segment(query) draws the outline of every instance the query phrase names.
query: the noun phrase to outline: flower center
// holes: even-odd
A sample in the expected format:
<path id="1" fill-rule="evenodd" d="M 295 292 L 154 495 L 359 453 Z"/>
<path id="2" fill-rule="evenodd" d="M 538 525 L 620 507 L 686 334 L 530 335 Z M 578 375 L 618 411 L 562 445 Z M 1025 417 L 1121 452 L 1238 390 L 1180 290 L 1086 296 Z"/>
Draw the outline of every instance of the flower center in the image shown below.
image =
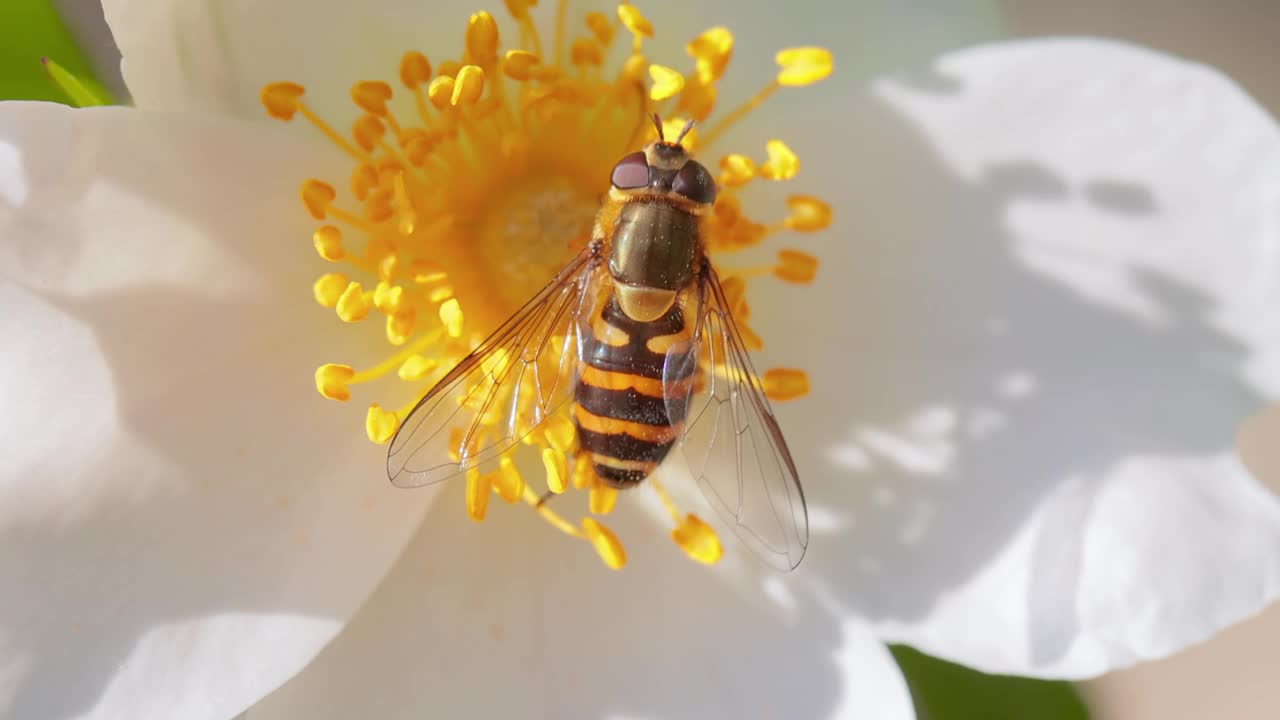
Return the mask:
<path id="1" fill-rule="evenodd" d="M 488 214 L 478 220 L 477 266 L 492 279 L 487 283 L 499 297 L 501 305 L 511 310 L 522 305 L 546 282 L 562 269 L 575 250 L 584 246 L 589 239 L 593 216 L 599 204 L 599 194 L 585 191 L 564 176 L 527 179 L 501 194 Z M 494 327 L 507 318 L 505 314 L 486 323 L 486 327 Z"/>
<path id="2" fill-rule="evenodd" d="M 352 386 L 395 373 L 405 383 L 408 402 L 391 411 L 371 402 L 364 429 L 372 442 L 386 443 L 421 396 L 563 267 L 590 238 L 593 219 L 617 158 L 657 137 L 647 117 L 661 112 L 671 137 L 690 119 L 703 123 L 716 110 L 717 84 L 732 55 L 733 36 L 720 26 L 697 35 L 686 47 L 694 66 L 687 74 L 649 62 L 640 50 L 655 29 L 633 4 L 621 3 L 614 19 L 592 11 L 581 18 L 580 34 L 570 40 L 566 0 L 558 2 L 551 56 L 528 10 L 532 0 L 505 0 L 519 37 L 518 47 L 502 52 L 497 21 L 485 11 L 471 15 L 464 36 L 464 54 L 433 69 L 425 54 L 411 51 L 401 57 L 398 74 L 404 93 L 381 81 L 356 82 L 349 95 L 361 112 L 348 133 L 338 132 L 306 103 L 304 87 L 285 81 L 264 86 L 260 97 L 269 115 L 287 122 L 300 114 L 354 162 L 343 198 L 330 183 L 310 178 L 300 186 L 303 205 L 320 224 L 312 237 L 317 254 L 336 267 L 313 284 L 315 300 L 349 324 L 381 316 L 391 353 L 378 365 L 358 370 L 343 364 L 322 364 L 315 376 L 317 389 L 326 399 L 349 401 Z M 763 342 L 749 325 L 746 282 L 763 275 L 799 285 L 812 281 L 818 260 L 801 250 L 780 249 L 775 264 L 729 269 L 720 257 L 756 245 L 778 231 L 812 232 L 828 226 L 831 209 L 819 199 L 797 194 L 786 199 L 790 214 L 768 225 L 748 219 L 737 191 L 757 178 L 782 182 L 798 173 L 798 160 L 781 140 L 769 140 L 763 161 L 735 152 L 720 157 L 717 202 L 702 231 L 747 345 L 757 350 Z M 483 520 L 490 495 L 530 505 L 555 528 L 592 544 L 608 566 L 625 564 L 625 551 L 614 533 L 592 516 L 573 525 L 548 507 L 546 499 L 570 489 L 587 490 L 590 513 L 601 517 L 613 509 L 618 491 L 600 482 L 577 456 L 573 422 L 563 413 L 548 419 L 523 442 L 541 455 L 547 493 L 534 492 L 510 454 L 488 475 L 472 468 L 466 475 L 466 510 L 474 520 Z M 777 53 L 778 76 L 745 102 L 684 138 L 687 149 L 705 146 L 781 88 L 815 83 L 831 73 L 831 53 L 819 48 L 794 48 Z M 660 485 L 649 480 L 673 519 L 672 539 L 694 560 L 712 564 L 722 553 L 714 531 L 693 514 L 682 515 Z M 766 393 L 776 402 L 806 395 L 809 381 L 801 370 L 769 369 L 762 379 Z"/>

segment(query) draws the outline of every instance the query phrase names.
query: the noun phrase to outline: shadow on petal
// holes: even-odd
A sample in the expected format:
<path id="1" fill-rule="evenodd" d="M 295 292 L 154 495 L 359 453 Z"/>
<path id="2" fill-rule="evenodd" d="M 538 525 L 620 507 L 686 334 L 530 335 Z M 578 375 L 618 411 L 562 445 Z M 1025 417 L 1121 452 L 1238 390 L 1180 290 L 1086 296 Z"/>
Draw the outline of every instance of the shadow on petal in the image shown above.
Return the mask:
<path id="1" fill-rule="evenodd" d="M 1211 494 L 1254 484 L 1227 462 L 1180 475 L 1176 462 L 1231 457 L 1236 424 L 1265 400 L 1244 378 L 1243 366 L 1259 348 L 1217 328 L 1212 315 L 1229 300 L 1230 287 L 1212 296 L 1174 276 L 1092 247 L 1045 247 L 1018 222 L 1033 210 L 1061 205 L 1064 222 L 1076 222 L 1069 213 L 1114 215 L 1108 222 L 1161 222 L 1167 207 L 1154 188 L 1112 175 L 1076 181 L 1035 160 L 1000 160 L 969 180 L 945 165 L 898 111 L 874 97 L 848 114 L 818 116 L 823 128 L 794 142 L 800 157 L 840 154 L 807 181 L 846 191 L 834 229 L 820 238 L 821 280 L 802 300 L 823 325 L 795 321 L 787 304 L 760 302 L 753 321 L 766 330 L 765 361 L 798 363 L 779 348 L 815 348 L 806 358 L 815 395 L 778 409 L 813 506 L 833 518 L 831 529 L 816 531 L 807 561 L 847 610 L 873 619 L 887 634 L 989 669 L 1026 672 L 1063 662 L 1092 619 L 1078 605 L 1087 583 L 1085 557 L 1101 535 L 1089 522 L 1097 496 L 1112 489 L 1165 478 L 1178 492 Z M 1019 558 L 1015 571 L 996 576 L 1009 553 Z M 1142 236 L 1112 228 L 1116 242 L 1136 242 Z M 1116 646 L 1104 649 L 1124 658 L 1123 640 L 1114 632 Z M 960 595 L 944 623 L 938 610 Z M 958 79 L 947 92 L 961 96 L 968 92 Z M 935 93 L 914 83 L 902 92 Z"/>

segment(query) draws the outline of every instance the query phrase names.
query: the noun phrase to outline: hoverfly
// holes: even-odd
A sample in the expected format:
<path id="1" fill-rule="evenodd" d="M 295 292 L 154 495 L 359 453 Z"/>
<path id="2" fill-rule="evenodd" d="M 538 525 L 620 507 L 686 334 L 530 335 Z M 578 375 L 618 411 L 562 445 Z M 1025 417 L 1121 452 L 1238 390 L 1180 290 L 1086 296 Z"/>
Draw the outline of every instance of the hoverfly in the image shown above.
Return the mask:
<path id="1" fill-rule="evenodd" d="M 638 487 L 679 444 L 703 494 L 746 544 L 777 569 L 790 570 L 800 563 L 808 543 L 807 511 L 796 468 L 735 324 L 727 297 L 705 251 L 702 223 L 716 200 L 715 178 L 680 145 L 692 122 L 671 143 L 663 137 L 661 120 L 655 116 L 659 139 L 617 161 L 588 244 L 540 291 L 446 375 L 414 406 L 389 444 L 388 473 L 393 483 L 404 488 L 427 485 L 497 461 L 547 418 L 568 407 L 576 429 L 576 462 L 588 462 L 599 479 L 616 488 Z"/>

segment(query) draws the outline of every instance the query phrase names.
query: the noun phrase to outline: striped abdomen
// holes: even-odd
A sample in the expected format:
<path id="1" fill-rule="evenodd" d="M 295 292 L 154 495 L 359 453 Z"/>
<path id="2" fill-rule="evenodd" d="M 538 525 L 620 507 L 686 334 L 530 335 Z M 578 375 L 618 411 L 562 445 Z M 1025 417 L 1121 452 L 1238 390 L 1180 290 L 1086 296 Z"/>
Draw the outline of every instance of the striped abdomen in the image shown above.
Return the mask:
<path id="1" fill-rule="evenodd" d="M 668 354 L 688 355 L 690 334 L 678 303 L 656 320 L 645 322 L 633 320 L 622 312 L 616 299 L 611 297 L 598 318 L 593 319 L 589 336 L 583 344 L 583 363 L 575 390 L 575 415 L 580 447 L 589 455 L 599 478 L 616 487 L 628 487 L 643 481 L 667 455 L 683 426 L 684 417 L 669 417 L 663 386 L 663 368 Z M 689 380 L 667 389 L 678 397 L 688 397 L 692 379 L 673 378 Z M 674 367 L 687 367 L 682 361 Z"/>

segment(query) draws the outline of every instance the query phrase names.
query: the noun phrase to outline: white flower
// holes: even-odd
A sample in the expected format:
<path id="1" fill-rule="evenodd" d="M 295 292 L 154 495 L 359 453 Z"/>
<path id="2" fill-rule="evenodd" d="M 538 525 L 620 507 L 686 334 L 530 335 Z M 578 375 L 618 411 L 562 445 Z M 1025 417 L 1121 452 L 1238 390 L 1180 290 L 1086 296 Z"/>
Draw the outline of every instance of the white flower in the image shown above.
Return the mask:
<path id="1" fill-rule="evenodd" d="M 986 670 L 1075 678 L 1177 650 L 1262 607 L 1280 584 L 1280 505 L 1243 468 L 1232 445 L 1238 421 L 1280 393 L 1279 337 L 1269 329 L 1280 291 L 1280 133 L 1263 112 L 1218 74 L 1138 49 L 1082 39 L 995 45 L 948 55 L 925 72 L 881 77 L 864 93 L 858 39 L 877 37 L 853 5 L 843 23 L 824 8 L 644 5 L 659 34 L 645 49 L 655 62 L 680 63 L 679 43 L 713 23 L 732 27 L 739 51 L 720 97 L 746 97 L 774 48 L 811 42 L 834 47 L 838 72 L 822 86 L 772 101 L 726 135 L 726 145 L 753 147 L 781 132 L 806 165 L 796 186 L 826 196 L 836 211 L 829 231 L 786 240 L 822 260 L 816 283 L 803 289 L 752 284 L 752 324 L 766 340 L 760 363 L 807 368 L 814 394 L 778 408 L 811 499 L 814 533 L 805 565 L 785 579 L 758 573 L 733 554 L 716 570 L 687 562 L 639 512 L 610 516 L 635 557 L 623 572 L 608 573 L 588 550 L 515 508 L 498 507 L 481 527 L 464 521 L 459 483 L 441 493 L 394 490 L 383 478 L 383 450 L 363 437 L 364 409 L 319 399 L 309 379 L 316 365 L 335 359 L 363 368 L 386 358 L 384 335 L 344 328 L 307 298 L 322 264 L 305 246 L 314 226 L 294 199 L 304 177 L 344 184 L 352 165 L 303 127 L 264 125 L 257 96 L 265 82 L 301 81 L 320 114 L 345 129 L 345 89 L 355 80 L 392 79 L 402 50 L 457 54 L 465 13 L 420 3 L 223 5 L 107 2 L 130 89 L 141 108 L 82 111 L 29 103 L 0 103 L 0 419 L 5 465 L 0 487 L 0 705 L 11 716 L 228 717 L 256 703 L 251 718 L 523 714 L 647 716 L 718 715 L 912 717 L 908 694 L 881 640 L 900 640 Z M 749 208 L 774 208 L 780 199 L 761 191 Z"/>

